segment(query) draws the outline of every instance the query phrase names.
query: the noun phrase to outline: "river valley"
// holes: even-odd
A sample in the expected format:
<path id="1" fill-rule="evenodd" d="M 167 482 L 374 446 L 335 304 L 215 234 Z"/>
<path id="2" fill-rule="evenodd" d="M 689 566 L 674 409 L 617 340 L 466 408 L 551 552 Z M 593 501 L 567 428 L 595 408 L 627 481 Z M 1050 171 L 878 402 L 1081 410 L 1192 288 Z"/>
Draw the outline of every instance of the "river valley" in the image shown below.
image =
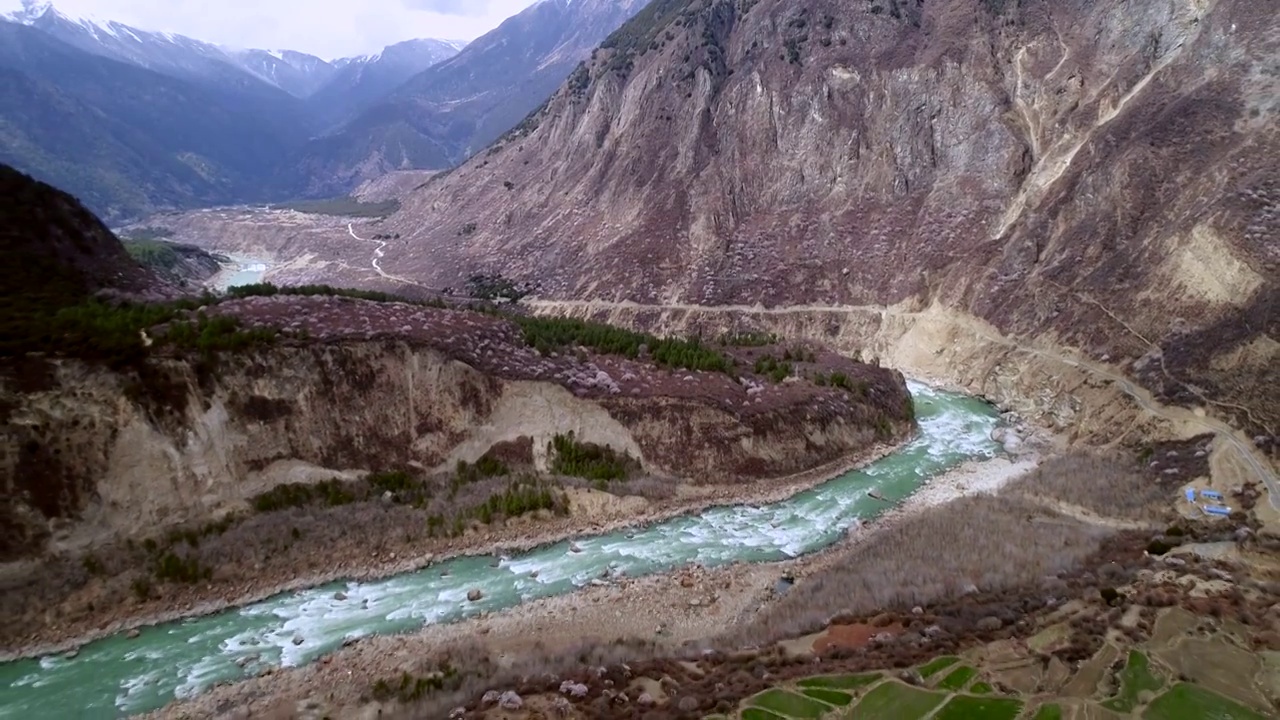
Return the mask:
<path id="1" fill-rule="evenodd" d="M 998 421 L 995 409 L 980 400 L 911 383 L 920 425 L 920 435 L 891 455 L 777 504 L 717 508 L 627 531 L 561 542 L 510 558 L 466 557 L 438 563 L 418 571 L 373 582 L 341 582 L 275 597 L 237 609 L 146 628 L 135 638 L 119 635 L 85 645 L 77 653 L 12 662 L 0 668 L 0 717 L 114 717 L 150 711 L 173 700 L 191 697 L 219 682 L 250 676 L 274 666 L 292 667 L 309 663 L 358 637 L 412 632 L 425 625 L 452 622 L 484 612 L 497 612 L 524 602 L 568 593 L 610 577 L 636 577 L 666 572 L 691 563 L 712 567 L 738 562 L 774 562 L 796 557 L 833 545 L 854 524 L 869 521 L 913 494 L 932 478 L 967 461 L 994 457 L 1000 449 L 990 436 Z"/>

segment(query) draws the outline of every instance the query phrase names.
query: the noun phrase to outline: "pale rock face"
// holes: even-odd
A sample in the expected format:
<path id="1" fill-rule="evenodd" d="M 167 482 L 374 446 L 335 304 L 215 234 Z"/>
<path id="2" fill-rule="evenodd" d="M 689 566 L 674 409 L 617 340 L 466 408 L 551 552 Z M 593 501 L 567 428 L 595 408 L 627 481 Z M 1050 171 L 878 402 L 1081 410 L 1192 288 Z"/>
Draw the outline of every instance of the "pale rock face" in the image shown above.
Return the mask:
<path id="1" fill-rule="evenodd" d="M 179 360 L 157 361 L 169 395 L 141 399 L 126 392 L 128 377 L 68 360 L 54 364 L 46 387 L 31 391 L 0 383 L 0 398 L 9 413 L 0 443 L 0 489 L 16 501 L 7 510 L 29 539 L 21 548 L 5 547 L 5 554 L 29 554 L 47 548 L 51 528 L 61 527 L 52 544 L 81 546 L 108 538 L 155 534 L 170 525 L 214 519 L 248 508 L 253 497 L 282 484 L 358 478 L 373 467 L 409 467 L 446 472 L 460 461 L 474 462 L 497 444 L 532 440 L 534 465 L 547 470 L 546 446 L 560 433 L 631 455 L 647 472 L 708 482 L 734 482 L 744 478 L 785 476 L 861 451 L 875 443 L 875 427 L 847 421 L 858 406 L 818 417 L 807 407 L 782 406 L 753 418 L 728 411 L 708 395 L 618 397 L 604 389 L 582 398 L 556 382 L 503 378 L 410 342 L 381 339 L 277 346 L 241 357 L 221 359 L 216 379 L 198 378 L 195 366 Z M 882 391 L 906 401 L 902 376 L 890 373 Z M 893 419 L 895 437 L 908 429 L 899 419 Z M 612 382 L 601 370 L 589 379 Z M 385 308 L 360 306 L 369 313 Z"/>

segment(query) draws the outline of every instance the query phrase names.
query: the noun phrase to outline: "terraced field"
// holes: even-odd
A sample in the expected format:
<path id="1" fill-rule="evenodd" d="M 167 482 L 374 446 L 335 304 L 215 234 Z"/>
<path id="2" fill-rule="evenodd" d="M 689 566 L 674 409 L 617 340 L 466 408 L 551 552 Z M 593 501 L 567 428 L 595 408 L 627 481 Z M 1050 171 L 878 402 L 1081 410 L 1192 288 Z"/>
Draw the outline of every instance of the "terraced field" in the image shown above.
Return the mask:
<path id="1" fill-rule="evenodd" d="M 1003 640 L 973 649 L 962 656 L 941 656 L 913 669 L 880 671 L 847 675 L 819 675 L 782 684 L 746 699 L 732 715 L 712 715 L 707 720 L 1102 720 L 1137 717 L 1142 720 L 1264 720 L 1276 717 L 1272 683 L 1276 670 L 1275 653 L 1254 653 L 1228 627 L 1175 608 L 1161 612 L 1150 640 L 1135 645 L 1127 644 L 1121 635 L 1111 634 L 1096 654 L 1073 669 L 1045 653 L 1066 637 L 1060 628 L 1052 626 L 1026 641 Z"/>

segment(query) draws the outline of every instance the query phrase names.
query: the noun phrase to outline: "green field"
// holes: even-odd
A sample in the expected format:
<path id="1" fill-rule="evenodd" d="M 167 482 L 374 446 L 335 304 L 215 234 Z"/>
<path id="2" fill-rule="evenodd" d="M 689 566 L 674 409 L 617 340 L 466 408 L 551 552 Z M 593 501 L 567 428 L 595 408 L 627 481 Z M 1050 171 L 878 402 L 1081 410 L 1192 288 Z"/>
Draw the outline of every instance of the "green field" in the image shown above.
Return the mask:
<path id="1" fill-rule="evenodd" d="M 1126 713 L 1130 712 L 1140 704 L 1140 694 L 1145 691 L 1154 693 L 1163 687 L 1163 681 L 1151 672 L 1149 659 L 1144 653 L 1134 650 L 1129 653 L 1125 668 L 1120 674 L 1120 690 L 1118 696 L 1102 703 L 1103 707 L 1117 712 Z"/>
<path id="2" fill-rule="evenodd" d="M 818 688 L 803 688 L 802 693 L 806 696 L 821 701 L 833 706 L 842 707 L 849 705 L 853 701 L 853 696 L 841 691 Z"/>
<path id="3" fill-rule="evenodd" d="M 746 702 L 756 707 L 794 718 L 819 719 L 832 708 L 819 701 L 781 689 L 770 689 L 751 698 Z"/>
<path id="4" fill-rule="evenodd" d="M 940 689 L 953 690 L 960 690 L 979 673 L 973 667 L 963 666 L 951 672 L 942 679 L 937 685 Z"/>
<path id="5" fill-rule="evenodd" d="M 1021 712 L 1023 705 L 1022 701 L 1008 698 L 983 698 L 968 696 L 956 696 L 949 701 L 933 716 L 933 720 L 1015 720 Z"/>
<path id="6" fill-rule="evenodd" d="M 842 717 L 848 720 L 919 720 L 942 703 L 946 696 L 941 693 L 931 692 L 894 682 L 886 682 L 876 687 L 855 707 L 846 711 Z"/>
<path id="7" fill-rule="evenodd" d="M 1189 683 L 1179 683 L 1162 695 L 1153 700 L 1142 717 L 1146 720 L 1265 720 L 1265 716 L 1219 695 Z"/>
<path id="8" fill-rule="evenodd" d="M 1259 720 L 1280 716 L 1255 707 L 1273 692 L 1267 663 L 1259 663 L 1256 676 L 1247 672 L 1239 677 L 1239 700 L 1191 682 L 1168 683 L 1182 672 L 1168 666 L 1170 651 L 1195 653 L 1208 641 L 1202 636 L 1189 641 L 1187 633 L 1156 632 L 1150 640 L 1125 649 L 1109 642 L 1073 669 L 1052 670 L 1036 660 L 1036 650 L 1004 642 L 976 649 L 962 657 L 944 656 L 929 660 L 901 678 L 929 678 L 932 690 L 898 680 L 899 670 L 812 676 L 779 685 L 745 700 L 739 712 L 730 714 L 726 720 L 1010 720 L 1046 720 L 1120 718 L 1136 720 Z M 1239 654 L 1244 650 L 1225 632 L 1208 638 Z M 1157 629 L 1180 612 L 1173 609 L 1157 620 Z M 1124 657 L 1124 666 L 1112 663 Z M 1215 685 L 1215 690 L 1233 693 Z"/>
<path id="9" fill-rule="evenodd" d="M 741 716 L 742 720 L 786 720 L 786 719 L 771 712 L 757 708 L 748 708 L 742 711 Z"/>
<path id="10" fill-rule="evenodd" d="M 801 680 L 797 683 L 800 687 L 811 688 L 816 688 L 853 690 L 868 686 L 884 678 L 878 673 L 865 673 L 867 674 L 847 675 L 817 676 Z"/>
<path id="11" fill-rule="evenodd" d="M 1033 720 L 1062 720 L 1063 716 L 1063 712 L 1061 706 L 1054 704 L 1047 704 L 1040 707 L 1033 717 Z"/>
<path id="12" fill-rule="evenodd" d="M 949 667 L 959 662 L 959 658 L 954 656 L 943 656 L 934 659 L 920 668 L 919 672 L 922 678 L 928 678 Z"/>

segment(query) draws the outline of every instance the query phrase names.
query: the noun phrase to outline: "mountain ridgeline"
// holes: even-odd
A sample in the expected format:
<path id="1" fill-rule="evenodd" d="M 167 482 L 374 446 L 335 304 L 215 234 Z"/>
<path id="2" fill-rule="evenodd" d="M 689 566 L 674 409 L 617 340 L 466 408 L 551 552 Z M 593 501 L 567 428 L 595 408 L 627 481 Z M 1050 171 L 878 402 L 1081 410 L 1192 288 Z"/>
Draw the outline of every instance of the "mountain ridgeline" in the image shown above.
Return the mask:
<path id="1" fill-rule="evenodd" d="M 1274 44 L 1278 16 L 1249 0 L 1132 4 L 1118 0 L 1058 1 L 920 0 L 658 0 L 609 37 L 542 108 L 488 150 L 409 196 L 389 225 L 407 241 L 389 248 L 383 267 L 438 287 L 457 287 L 469 273 L 484 271 L 538 284 L 543 296 L 701 306 L 814 304 L 954 313 L 1010 336 L 1038 337 L 1098 360 L 1118 364 L 1167 402 L 1213 404 L 1263 436 L 1280 427 L 1280 370 L 1274 338 L 1280 335 L 1280 179 Z M 891 333 L 891 318 L 875 313 L 858 333 Z"/>
<path id="2" fill-rule="evenodd" d="M 309 143 L 291 161 L 285 173 L 306 180 L 305 193 L 316 196 L 337 194 L 391 171 L 419 168 L 446 169 L 466 159 L 512 128 L 550 96 L 576 66 L 604 38 L 644 5 L 643 0 L 543 0 L 505 21 L 499 27 L 471 43 L 457 55 L 417 75 L 352 119 L 339 131 Z"/>
<path id="3" fill-rule="evenodd" d="M 375 55 L 329 61 L 293 51 L 232 50 L 182 36 L 72 18 L 41 2 L 0 20 L 0 160 L 76 194 L 109 222 L 135 218 L 163 209 L 342 195 L 389 170 L 446 169 L 509 129 L 548 96 L 601 39 L 639 8 L 641 0 L 548 0 L 535 4 L 474 43 L 425 39 L 396 43 Z"/>

